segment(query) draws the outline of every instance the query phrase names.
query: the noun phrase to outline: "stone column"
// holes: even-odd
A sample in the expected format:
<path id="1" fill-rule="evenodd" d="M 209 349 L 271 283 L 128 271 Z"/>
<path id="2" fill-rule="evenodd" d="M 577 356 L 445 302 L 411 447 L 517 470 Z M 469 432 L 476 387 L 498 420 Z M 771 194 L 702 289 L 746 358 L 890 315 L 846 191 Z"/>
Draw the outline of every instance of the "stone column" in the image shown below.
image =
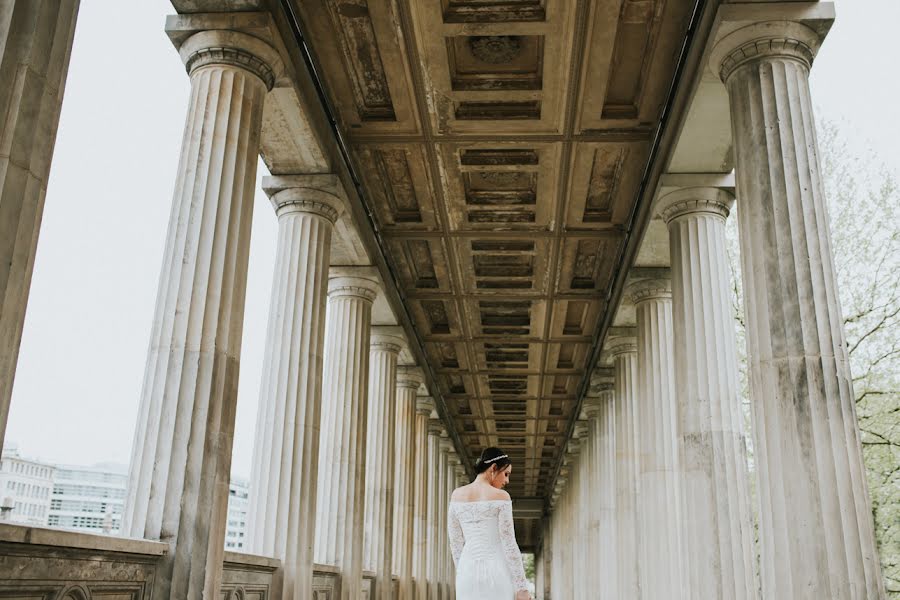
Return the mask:
<path id="1" fill-rule="evenodd" d="M 341 206 L 340 200 L 329 192 L 313 187 L 317 182 L 310 176 L 265 178 L 264 185 L 278 217 L 278 236 L 255 441 L 248 516 L 249 549 L 252 553 L 280 558 L 284 567 L 282 594 L 284 600 L 306 598 L 312 588 L 313 549 L 315 537 L 316 487 L 307 483 L 317 480 L 327 278 L 332 230 Z"/>
<path id="2" fill-rule="evenodd" d="M 762 593 L 764 598 L 883 598 L 885 594 L 877 554 L 830 239 L 808 80 L 810 66 L 821 40 L 815 31 L 797 22 L 766 22 L 738 29 L 717 44 L 712 60 L 727 88 L 731 107 L 736 169 L 741 253 L 758 488 L 760 524 Z"/>
<path id="3" fill-rule="evenodd" d="M 552 517 L 545 516 L 542 520 L 542 536 L 540 556 L 541 574 L 541 583 L 537 585 L 537 592 L 536 596 L 537 600 L 552 600 L 552 595 L 553 581 L 552 577 L 553 569 L 553 563 L 554 543 L 555 537 L 553 529 L 553 521 Z"/>
<path id="4" fill-rule="evenodd" d="M 737 364 L 724 224 L 732 201 L 730 194 L 715 188 L 689 188 L 672 192 L 661 199 L 657 207 L 669 229 L 673 295 L 675 379 L 678 401 L 678 416 L 683 449 L 683 480 L 685 555 L 690 558 L 686 566 L 692 597 L 748 599 L 758 597 L 751 519 L 746 447 L 742 410 L 737 387 Z"/>
<path id="5" fill-rule="evenodd" d="M 453 490 L 456 488 L 456 470 L 461 464 L 456 454 L 452 443 L 449 443 L 451 450 L 448 454 L 447 485 L 447 491 L 445 495 L 444 526 L 444 532 L 448 529 L 447 516 L 449 500 Z M 455 598 L 455 565 L 452 556 L 452 552 L 449 545 L 449 533 L 445 534 L 445 576 L 448 593 L 448 598 Z"/>
<path id="6" fill-rule="evenodd" d="M 449 498 L 451 493 L 449 476 L 450 466 L 450 457 L 454 449 L 445 428 L 441 434 L 440 448 L 441 452 L 437 472 L 439 478 L 438 487 L 439 492 L 438 499 L 437 520 L 438 560 L 437 579 L 439 583 L 441 598 L 449 598 L 448 561 L 452 561 L 447 530 L 447 511 Z"/>
<path id="7" fill-rule="evenodd" d="M 670 280 L 665 279 L 637 281 L 630 286 L 629 291 L 636 306 L 638 342 L 638 433 L 640 493 L 638 501 L 642 564 L 653 567 L 641 569 L 641 589 L 646 598 L 686 599 L 684 585 L 680 482 L 680 445 L 674 377 L 672 297 Z"/>
<path id="8" fill-rule="evenodd" d="M 316 562 L 337 566 L 341 569 L 341 600 L 358 600 L 362 592 L 363 548 L 366 454 L 365 435 L 366 431 L 371 309 L 379 287 L 374 269 L 369 267 L 332 268 L 329 281 L 324 368 L 324 384 L 321 429 L 322 433 L 317 492 Z"/>
<path id="9" fill-rule="evenodd" d="M 6 0 L 0 13 L 0 158 L 0 449 L 3 444 L 32 274 L 50 167 L 56 136 L 79 4 L 79 0 Z"/>
<path id="10" fill-rule="evenodd" d="M 203 31 L 188 38 L 179 49 L 191 78 L 191 96 L 170 219 L 132 455 L 124 534 L 169 542 L 172 550 L 162 559 L 153 594 L 155 598 L 199 599 L 217 597 L 222 565 L 251 222 L 263 102 L 282 66 L 276 50 L 256 38 L 230 31 Z"/>
<path id="11" fill-rule="evenodd" d="M 416 394 L 424 379 L 420 369 L 416 367 L 399 367 L 397 374 L 396 404 L 397 412 L 395 463 L 395 484 L 393 562 L 393 570 L 398 576 L 398 600 L 413 600 L 413 560 L 415 549 L 415 496 L 417 480 L 421 478 L 421 446 L 417 446 L 416 429 Z"/>
<path id="12" fill-rule="evenodd" d="M 393 568 L 394 504 L 394 486 L 396 439 L 396 417 L 397 365 L 399 354 L 406 342 L 401 327 L 383 326 L 372 328 L 370 347 L 370 361 L 368 391 L 368 416 L 366 440 L 366 463 L 365 538 L 364 547 L 365 551 L 364 568 L 375 572 L 374 600 L 393 600 L 392 581 Z"/>
<path id="13" fill-rule="evenodd" d="M 442 426 L 439 419 L 429 419 L 428 428 L 428 470 L 422 474 L 427 480 L 427 504 L 426 525 L 428 533 L 425 548 L 427 567 L 427 576 L 428 600 L 437 599 L 439 595 L 438 577 L 439 573 L 439 545 L 438 523 L 440 507 L 440 489 L 438 472 L 440 461 L 440 437 Z"/>
<path id="14" fill-rule="evenodd" d="M 619 597 L 638 600 L 642 598 L 640 582 L 640 540 L 637 517 L 639 454 L 638 442 L 637 343 L 634 337 L 622 337 L 609 340 L 604 347 L 613 357 L 615 375 L 613 404 L 615 435 L 615 518 L 616 578 Z"/>
<path id="15" fill-rule="evenodd" d="M 580 420 L 575 426 L 569 450 L 573 453 L 574 475 L 567 491 L 572 507 L 570 518 L 573 550 L 571 564 L 573 576 L 573 598 L 584 598 L 590 590 L 587 586 L 589 567 L 587 560 L 589 514 L 594 508 L 591 495 L 588 463 L 590 454 L 587 424 Z"/>
<path id="16" fill-rule="evenodd" d="M 586 574 L 591 590 L 596 590 L 595 596 L 600 599 L 618 600 L 617 586 L 616 525 L 616 453 L 614 392 L 611 384 L 603 384 L 598 398 L 589 398 L 590 402 L 585 407 L 585 416 L 589 418 L 590 485 L 592 490 L 591 517 L 588 538 L 588 568 Z"/>
<path id="17" fill-rule="evenodd" d="M 429 417 L 433 408 L 432 401 L 426 397 L 416 397 L 416 406 L 414 456 L 417 467 L 414 474 L 414 526 L 413 574 L 415 586 L 415 600 L 427 599 L 428 561 L 428 549 L 429 529 L 428 522 L 429 506 L 428 502 L 430 455 Z"/>

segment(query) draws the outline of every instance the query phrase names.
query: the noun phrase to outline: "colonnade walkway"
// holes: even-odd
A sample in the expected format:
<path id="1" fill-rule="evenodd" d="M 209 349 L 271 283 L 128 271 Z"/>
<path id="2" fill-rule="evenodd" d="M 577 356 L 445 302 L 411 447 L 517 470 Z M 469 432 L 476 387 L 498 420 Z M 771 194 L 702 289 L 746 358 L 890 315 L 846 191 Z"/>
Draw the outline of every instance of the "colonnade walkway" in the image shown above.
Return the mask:
<path id="1" fill-rule="evenodd" d="M 424 3 L 175 0 L 166 30 L 185 64 L 191 89 L 134 442 L 122 536 L 113 538 L 0 523 L 0 596 L 12 599 L 452 599 L 454 571 L 445 529 L 449 492 L 472 477 L 472 460 L 484 445 L 502 445 L 513 458 L 514 515 L 521 548 L 534 554 L 536 596 L 545 599 L 884 599 L 831 253 L 808 81 L 812 61 L 834 17 L 825 2 L 667 3 L 648 0 L 513 3 L 458 0 Z M 41 216 L 78 8 L 76 0 L 7 0 L 0 4 L 0 359 L 0 443 L 5 429 Z M 260 155 L 271 170 L 262 182 L 279 224 L 251 484 L 247 555 L 223 551 L 256 168 Z M 754 531 L 724 232 L 737 197 L 752 407 L 758 540 Z M 315 60 L 342 66 L 315 73 Z"/>

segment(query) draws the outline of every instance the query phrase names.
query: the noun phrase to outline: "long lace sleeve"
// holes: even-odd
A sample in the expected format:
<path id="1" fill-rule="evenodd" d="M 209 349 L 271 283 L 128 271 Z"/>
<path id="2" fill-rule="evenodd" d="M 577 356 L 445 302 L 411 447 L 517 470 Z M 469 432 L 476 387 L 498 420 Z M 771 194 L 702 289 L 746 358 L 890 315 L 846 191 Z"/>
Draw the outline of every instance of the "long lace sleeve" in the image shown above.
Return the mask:
<path id="1" fill-rule="evenodd" d="M 459 559 L 465 544 L 465 539 L 463 531 L 455 511 L 451 503 L 448 509 L 448 537 L 451 548 L 452 555 L 455 565 L 458 565 Z"/>
<path id="2" fill-rule="evenodd" d="M 498 514 L 499 522 L 499 534 L 504 553 L 504 558 L 507 563 L 510 572 L 512 576 L 516 591 L 528 590 L 524 569 L 522 557 L 515 536 L 514 525 L 511 502 L 504 502 Z"/>

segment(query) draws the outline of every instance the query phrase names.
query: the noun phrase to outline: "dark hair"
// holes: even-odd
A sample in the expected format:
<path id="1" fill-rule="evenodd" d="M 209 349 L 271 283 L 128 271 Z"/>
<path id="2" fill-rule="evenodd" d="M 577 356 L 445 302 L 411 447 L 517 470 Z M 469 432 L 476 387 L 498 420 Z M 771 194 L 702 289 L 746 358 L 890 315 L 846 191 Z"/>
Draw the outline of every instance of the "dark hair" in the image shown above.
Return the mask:
<path id="1" fill-rule="evenodd" d="M 484 448 L 474 467 L 477 474 L 487 471 L 491 466 L 496 465 L 499 472 L 503 470 L 512 463 L 508 456 L 501 449 L 494 447 Z"/>

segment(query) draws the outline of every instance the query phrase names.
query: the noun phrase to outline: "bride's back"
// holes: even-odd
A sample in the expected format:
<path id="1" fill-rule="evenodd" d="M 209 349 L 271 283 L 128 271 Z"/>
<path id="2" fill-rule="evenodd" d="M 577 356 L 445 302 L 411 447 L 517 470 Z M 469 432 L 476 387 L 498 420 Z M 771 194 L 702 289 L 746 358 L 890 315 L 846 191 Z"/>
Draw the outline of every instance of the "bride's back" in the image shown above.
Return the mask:
<path id="1" fill-rule="evenodd" d="M 494 487 L 473 482 L 455 489 L 451 496 L 451 501 L 456 502 L 469 502 L 492 501 L 504 500 L 509 501 L 510 497 L 508 493 L 501 489 L 494 488 Z"/>

